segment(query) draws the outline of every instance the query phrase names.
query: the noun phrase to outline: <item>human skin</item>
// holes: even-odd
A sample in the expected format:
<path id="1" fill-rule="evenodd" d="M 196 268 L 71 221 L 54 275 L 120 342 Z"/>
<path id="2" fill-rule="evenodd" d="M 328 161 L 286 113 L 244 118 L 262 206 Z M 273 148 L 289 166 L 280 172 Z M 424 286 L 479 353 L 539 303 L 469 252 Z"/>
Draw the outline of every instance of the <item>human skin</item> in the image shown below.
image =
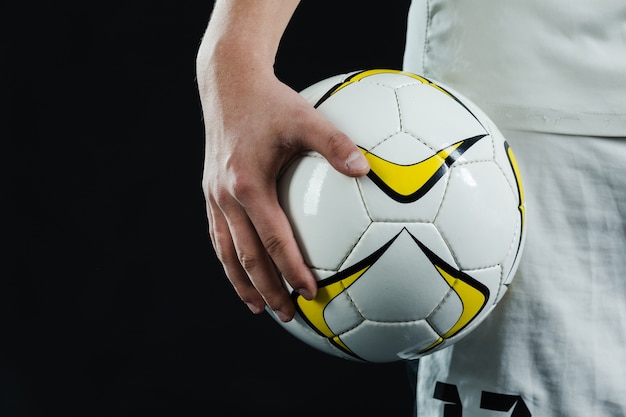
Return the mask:
<path id="1" fill-rule="evenodd" d="M 276 181 L 281 169 L 296 155 L 306 150 L 318 151 L 338 171 L 349 176 L 363 176 L 369 171 L 369 165 L 354 143 L 321 115 L 298 93 L 278 79 L 274 72 L 274 63 L 280 40 L 299 2 L 295 0 L 217 0 L 197 55 L 197 79 L 205 126 L 205 162 L 202 182 L 212 244 L 228 278 L 238 295 L 253 313 L 261 313 L 267 307 L 273 310 L 282 321 L 290 321 L 295 313 L 295 307 L 281 280 L 281 276 L 297 291 L 308 299 L 314 298 L 317 290 L 316 280 L 304 261 L 293 234 L 289 221 L 278 203 Z"/>

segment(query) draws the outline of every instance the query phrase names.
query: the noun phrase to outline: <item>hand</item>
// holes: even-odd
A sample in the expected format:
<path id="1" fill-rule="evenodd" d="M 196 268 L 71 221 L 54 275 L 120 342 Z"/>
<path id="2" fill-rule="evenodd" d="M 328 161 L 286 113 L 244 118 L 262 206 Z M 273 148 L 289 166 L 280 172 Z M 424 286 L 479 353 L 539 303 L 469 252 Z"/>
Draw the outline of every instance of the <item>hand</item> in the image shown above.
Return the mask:
<path id="1" fill-rule="evenodd" d="M 227 276 L 239 296 L 253 313 L 261 313 L 267 304 L 283 322 L 291 320 L 295 313 L 295 307 L 280 279 L 281 275 L 297 291 L 308 299 L 314 298 L 317 290 L 316 280 L 304 261 L 294 237 L 289 221 L 278 203 L 276 182 L 281 169 L 296 155 L 306 150 L 315 150 L 325 157 L 334 168 L 349 176 L 364 176 L 369 170 L 368 163 L 353 142 L 324 118 L 299 94 L 278 80 L 273 73 L 248 64 L 221 73 L 218 68 L 208 72 L 200 68 L 198 80 L 206 130 L 206 149 L 203 184 L 212 243 Z"/>

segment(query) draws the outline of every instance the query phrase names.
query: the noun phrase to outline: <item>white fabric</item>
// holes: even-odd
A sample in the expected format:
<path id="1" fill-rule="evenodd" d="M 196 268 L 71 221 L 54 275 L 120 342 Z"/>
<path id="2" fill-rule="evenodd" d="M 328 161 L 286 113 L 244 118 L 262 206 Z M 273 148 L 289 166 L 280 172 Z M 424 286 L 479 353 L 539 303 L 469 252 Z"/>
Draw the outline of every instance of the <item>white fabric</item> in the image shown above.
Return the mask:
<path id="1" fill-rule="evenodd" d="M 418 417 L 494 417 L 498 416 L 585 417 L 626 417 L 626 2 L 622 0 L 574 1 L 536 0 L 415 0 L 411 7 L 404 69 L 444 82 L 472 99 L 492 117 L 509 141 L 519 163 L 527 202 L 527 242 L 518 273 L 501 303 L 474 332 L 456 344 L 419 360 L 416 402 Z"/>
<path id="2" fill-rule="evenodd" d="M 464 417 L 503 416 L 501 412 L 482 410 L 480 402 L 484 391 L 521 397 L 532 416 L 551 417 L 626 416 L 626 184 L 626 140 L 615 138 L 593 138 L 504 130 L 517 159 L 525 186 L 528 218 L 527 241 L 520 268 L 506 295 L 490 316 L 471 334 L 451 347 L 419 360 L 417 403 L 420 417 L 444 416 L 443 409 L 446 403 L 432 397 L 437 382 L 454 385 L 459 393 Z"/>
<path id="3" fill-rule="evenodd" d="M 447 84 L 458 87 L 488 113 L 501 128 L 606 136 L 625 136 L 626 127 L 626 1 L 622 0 L 415 0 L 410 7 L 404 65 L 406 70 L 435 78 Z"/>

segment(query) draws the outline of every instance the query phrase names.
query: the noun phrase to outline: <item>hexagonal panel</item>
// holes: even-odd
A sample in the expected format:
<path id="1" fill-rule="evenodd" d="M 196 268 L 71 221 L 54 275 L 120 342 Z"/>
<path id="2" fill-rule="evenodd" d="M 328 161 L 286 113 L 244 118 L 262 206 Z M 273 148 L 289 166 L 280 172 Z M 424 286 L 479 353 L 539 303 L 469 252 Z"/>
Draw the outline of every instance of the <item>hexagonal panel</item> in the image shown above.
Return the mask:
<path id="1" fill-rule="evenodd" d="M 402 130 L 428 143 L 432 148 L 437 150 L 466 138 L 487 133 L 480 123 L 460 104 L 449 96 L 432 86 L 423 84 L 415 84 L 402 88 L 396 89 L 402 123 Z"/>
<path id="2" fill-rule="evenodd" d="M 325 159 L 318 155 L 306 155 L 299 158 L 288 167 L 281 177 L 278 184 L 279 201 L 290 221 L 296 238 L 307 264 L 317 268 L 335 270 L 346 257 L 369 224 L 370 220 L 363 204 L 355 179 L 342 175 L 332 168 Z"/>
<path id="3" fill-rule="evenodd" d="M 456 165 L 452 170 L 439 214 L 435 220 L 435 224 L 448 243 L 462 269 L 476 269 L 496 265 L 502 262 L 511 245 L 517 223 L 518 213 L 517 203 L 509 185 L 499 168 L 494 162 Z"/>

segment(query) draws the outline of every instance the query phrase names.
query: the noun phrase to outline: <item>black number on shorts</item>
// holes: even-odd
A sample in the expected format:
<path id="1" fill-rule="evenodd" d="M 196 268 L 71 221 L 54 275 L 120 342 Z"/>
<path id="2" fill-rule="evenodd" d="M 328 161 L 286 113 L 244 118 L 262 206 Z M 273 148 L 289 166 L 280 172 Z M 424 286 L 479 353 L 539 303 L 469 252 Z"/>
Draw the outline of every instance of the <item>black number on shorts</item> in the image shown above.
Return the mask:
<path id="1" fill-rule="evenodd" d="M 500 411 L 513 411 L 510 415 L 512 417 L 531 417 L 531 414 L 521 396 L 517 395 L 509 395 L 483 391 L 481 397 L 481 409 Z"/>
<path id="2" fill-rule="evenodd" d="M 434 398 L 448 403 L 444 407 L 444 412 L 443 417 L 462 417 L 462 403 L 456 385 L 449 384 L 438 382 L 435 387 Z"/>
<path id="3" fill-rule="evenodd" d="M 502 394 L 486 391 L 482 391 L 480 409 L 504 412 L 511 412 L 510 417 L 532 417 L 530 412 L 522 397 L 518 395 L 512 395 Z M 433 397 L 446 403 L 444 407 L 443 417 L 462 417 L 463 411 L 463 405 L 456 385 L 441 382 L 437 382 L 434 392 Z"/>

